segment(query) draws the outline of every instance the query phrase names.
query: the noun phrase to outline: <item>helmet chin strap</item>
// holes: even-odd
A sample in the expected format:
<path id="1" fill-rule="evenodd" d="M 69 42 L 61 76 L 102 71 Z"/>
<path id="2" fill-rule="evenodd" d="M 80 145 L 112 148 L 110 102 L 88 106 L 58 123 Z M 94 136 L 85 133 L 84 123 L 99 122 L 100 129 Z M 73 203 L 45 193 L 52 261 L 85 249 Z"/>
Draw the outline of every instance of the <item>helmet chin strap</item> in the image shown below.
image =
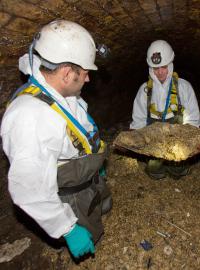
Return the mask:
<path id="1" fill-rule="evenodd" d="M 51 70 L 55 70 L 59 65 L 60 64 L 55 64 L 50 62 L 46 60 L 41 57 L 40 58 L 41 62 L 42 66 L 43 66 Z"/>
<path id="2" fill-rule="evenodd" d="M 34 39 L 30 46 L 29 47 L 29 54 L 28 52 L 29 56 L 29 63 L 31 68 L 32 76 L 33 74 L 33 51 L 35 46 L 36 40 L 36 38 L 34 38 Z"/>
<path id="3" fill-rule="evenodd" d="M 32 76 L 33 74 L 33 59 L 34 61 L 33 53 L 36 41 L 36 40 L 35 38 L 29 47 L 29 63 L 31 68 Z M 46 60 L 41 57 L 40 56 L 41 63 L 42 65 L 51 70 L 53 70 L 57 68 L 58 66 L 58 64 L 55 64 L 50 62 Z"/>
<path id="4" fill-rule="evenodd" d="M 28 51 L 29 57 L 29 62 L 32 74 L 33 76 L 33 53 L 35 46 L 36 42 L 40 37 L 40 32 L 38 32 L 34 37 L 33 42 L 30 44 L 29 49 L 29 53 Z"/>

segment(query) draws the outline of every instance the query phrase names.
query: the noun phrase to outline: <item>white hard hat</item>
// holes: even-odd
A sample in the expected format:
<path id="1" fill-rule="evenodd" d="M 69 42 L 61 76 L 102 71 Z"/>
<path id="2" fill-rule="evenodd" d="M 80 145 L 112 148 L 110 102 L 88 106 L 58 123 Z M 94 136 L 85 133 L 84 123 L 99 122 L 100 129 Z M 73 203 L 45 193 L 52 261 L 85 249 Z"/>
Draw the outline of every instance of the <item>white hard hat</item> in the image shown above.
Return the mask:
<path id="1" fill-rule="evenodd" d="M 172 48 L 166 41 L 162 40 L 158 40 L 153 42 L 152 42 L 148 49 L 147 54 L 147 62 L 150 67 L 158 67 L 165 66 L 172 62 L 174 58 L 174 52 L 172 49 Z"/>
<path id="2" fill-rule="evenodd" d="M 44 26 L 38 34 L 35 41 L 34 48 L 39 54 L 43 58 L 48 61 L 55 64 L 61 64 L 59 63 L 69 62 L 80 66 L 84 69 L 91 70 L 97 70 L 97 67 L 94 63 L 96 55 L 96 47 L 93 39 L 89 32 L 84 28 L 78 24 L 70 21 L 62 20 L 56 20 Z"/>

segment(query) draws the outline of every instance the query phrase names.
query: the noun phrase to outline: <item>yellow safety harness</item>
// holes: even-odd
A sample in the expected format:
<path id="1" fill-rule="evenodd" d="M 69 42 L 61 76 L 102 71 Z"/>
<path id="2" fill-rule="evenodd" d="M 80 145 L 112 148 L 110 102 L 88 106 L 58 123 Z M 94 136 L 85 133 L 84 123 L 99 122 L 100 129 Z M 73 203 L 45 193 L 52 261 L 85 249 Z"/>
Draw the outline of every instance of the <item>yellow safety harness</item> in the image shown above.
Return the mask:
<path id="1" fill-rule="evenodd" d="M 78 129 L 75 125 L 60 108 L 54 100 L 50 97 L 44 94 L 40 88 L 33 85 L 29 85 L 29 86 L 23 89 L 17 93 L 15 97 L 27 94 L 31 95 L 47 103 L 50 107 L 64 118 L 67 123 L 66 129 L 71 141 L 72 141 L 73 146 L 79 150 L 79 155 L 91 154 L 93 153 L 92 148 L 90 143 L 82 133 Z M 100 153 L 104 152 L 105 148 L 105 144 L 101 139 L 99 145 L 98 153 Z M 98 133 L 96 133 L 92 139 L 95 141 L 97 139 Z"/>
<path id="2" fill-rule="evenodd" d="M 184 110 L 184 108 L 181 104 L 178 88 L 178 74 L 175 72 L 173 72 L 172 79 L 172 85 L 170 99 L 169 106 L 167 110 L 167 114 L 172 112 L 175 114 L 182 114 Z M 161 112 L 157 111 L 156 105 L 155 103 L 151 103 L 151 99 L 153 86 L 153 81 L 151 77 L 149 77 L 149 81 L 148 79 L 146 90 L 147 88 L 147 113 L 149 118 L 151 115 L 152 114 L 156 115 L 161 119 L 164 112 Z"/>

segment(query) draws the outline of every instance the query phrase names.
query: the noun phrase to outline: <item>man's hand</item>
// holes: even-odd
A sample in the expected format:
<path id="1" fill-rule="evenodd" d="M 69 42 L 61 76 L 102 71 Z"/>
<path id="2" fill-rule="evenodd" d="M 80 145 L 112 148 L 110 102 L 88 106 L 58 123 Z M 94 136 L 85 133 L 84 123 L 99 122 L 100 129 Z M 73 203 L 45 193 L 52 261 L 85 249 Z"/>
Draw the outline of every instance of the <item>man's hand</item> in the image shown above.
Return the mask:
<path id="1" fill-rule="evenodd" d="M 64 237 L 66 241 L 70 251 L 75 258 L 79 258 L 79 257 L 84 255 L 85 254 L 90 253 L 94 254 L 95 253 L 95 249 L 91 233 L 84 227 L 77 224 L 75 226 L 70 233 L 64 235 Z"/>

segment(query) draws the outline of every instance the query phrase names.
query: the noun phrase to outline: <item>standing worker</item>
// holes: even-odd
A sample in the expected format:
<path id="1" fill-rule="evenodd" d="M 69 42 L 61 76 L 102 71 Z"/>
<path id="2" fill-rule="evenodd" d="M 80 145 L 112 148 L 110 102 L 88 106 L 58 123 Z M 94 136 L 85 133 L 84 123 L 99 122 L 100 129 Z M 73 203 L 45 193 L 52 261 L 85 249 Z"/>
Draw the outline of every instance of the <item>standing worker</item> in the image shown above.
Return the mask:
<path id="1" fill-rule="evenodd" d="M 73 256 L 77 258 L 85 254 L 95 252 L 94 246 L 103 234 L 102 215 L 110 210 L 112 205 L 111 195 L 103 177 L 99 174 L 106 156 L 106 148 L 104 142 L 100 140 L 98 130 L 93 120 L 87 112 L 87 103 L 80 97 L 81 89 L 85 83 L 89 81 L 89 70 L 98 70 L 95 64 L 96 48 L 93 38 L 86 29 L 76 23 L 64 20 L 56 20 L 44 26 L 36 36 L 29 49 L 29 53 L 19 59 L 19 68 L 24 74 L 29 75 L 29 81 L 17 90 L 10 101 L 2 121 L 1 132 L 3 143 L 3 148 L 10 162 L 10 167 L 8 175 L 9 189 L 13 202 L 29 215 L 53 238 L 59 238 L 63 236 Z"/>
<path id="2" fill-rule="evenodd" d="M 200 117 L 198 103 L 193 89 L 190 83 L 183 79 L 179 78 L 177 73 L 173 72 L 173 68 L 174 52 L 171 46 L 164 40 L 157 40 L 152 42 L 147 52 L 147 63 L 149 67 L 149 80 L 141 85 L 134 101 L 132 116 L 132 121 L 130 125 L 130 129 L 140 129 L 157 121 L 162 122 L 168 122 L 172 124 L 178 123 L 179 124 L 190 124 L 199 128 L 200 122 Z M 188 173 L 189 168 L 176 163 L 176 166 L 166 166 L 162 160 L 155 159 L 148 162 L 146 169 L 147 173 L 153 178 L 158 180 L 166 177 L 167 173 L 178 179 Z"/>

